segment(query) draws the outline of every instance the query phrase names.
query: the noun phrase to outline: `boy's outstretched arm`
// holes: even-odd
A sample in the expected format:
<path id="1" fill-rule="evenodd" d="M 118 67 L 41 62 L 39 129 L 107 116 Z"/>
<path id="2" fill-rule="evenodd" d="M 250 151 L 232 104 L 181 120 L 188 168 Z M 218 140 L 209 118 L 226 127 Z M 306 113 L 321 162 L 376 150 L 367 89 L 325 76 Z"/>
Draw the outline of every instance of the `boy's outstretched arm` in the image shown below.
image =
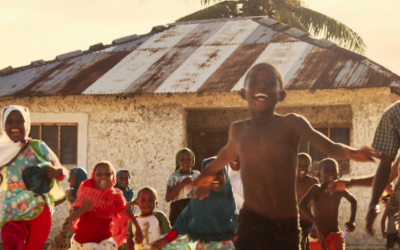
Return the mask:
<path id="1" fill-rule="evenodd" d="M 197 187 L 194 195 L 195 198 L 199 198 L 201 200 L 208 196 L 211 189 L 211 185 L 214 180 L 215 175 L 225 166 L 239 157 L 237 144 L 234 139 L 237 132 L 237 126 L 234 122 L 230 127 L 229 134 L 229 138 L 227 143 L 219 152 L 216 159 L 215 159 L 202 171 L 201 175 L 194 180 L 190 186 L 193 187 Z"/>
<path id="2" fill-rule="evenodd" d="M 293 115 L 295 120 L 293 123 L 298 132 L 299 136 L 307 140 L 314 146 L 318 149 L 326 154 L 330 157 L 340 160 L 350 159 L 356 161 L 365 162 L 370 161 L 374 162 L 374 159 L 372 157 L 376 156 L 375 152 L 372 148 L 365 146 L 362 148 L 357 150 L 346 145 L 338 143 L 335 143 L 326 137 L 326 136 L 312 128 L 312 127 L 309 123 L 303 116 Z"/>
<path id="3" fill-rule="evenodd" d="M 352 232 L 355 230 L 355 220 L 357 208 L 357 201 L 353 195 L 346 190 L 344 191 L 343 192 L 343 197 L 345 198 L 350 202 L 351 206 L 351 214 L 350 219 L 349 221 L 345 223 L 346 229 L 347 227 L 347 232 L 351 233 Z"/>
<path id="4" fill-rule="evenodd" d="M 133 212 L 128 208 L 123 212 L 129 217 L 129 218 L 133 225 L 135 226 L 136 230 L 134 234 L 135 239 L 135 243 L 140 244 L 142 243 L 143 239 L 142 231 L 139 224 L 134 216 Z"/>

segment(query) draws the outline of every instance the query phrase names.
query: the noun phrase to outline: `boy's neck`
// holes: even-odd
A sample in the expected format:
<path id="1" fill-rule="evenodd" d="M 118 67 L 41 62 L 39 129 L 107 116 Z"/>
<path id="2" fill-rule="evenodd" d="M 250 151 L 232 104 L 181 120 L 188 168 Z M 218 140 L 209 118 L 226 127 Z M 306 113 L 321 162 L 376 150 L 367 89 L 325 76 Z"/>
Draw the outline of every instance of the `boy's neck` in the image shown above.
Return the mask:
<path id="1" fill-rule="evenodd" d="M 152 212 L 148 213 L 141 213 L 140 216 L 144 217 L 148 216 L 153 215 L 155 211 L 153 210 Z"/>
<path id="2" fill-rule="evenodd" d="M 308 174 L 303 177 L 301 177 L 297 176 L 297 180 L 300 182 L 306 181 L 310 176 Z"/>
<path id="3" fill-rule="evenodd" d="M 274 117 L 274 108 L 261 111 L 250 110 L 251 116 L 251 120 L 254 125 L 258 125 L 268 123 L 272 121 Z"/>
<path id="4" fill-rule="evenodd" d="M 191 168 L 190 170 L 182 170 L 181 168 L 180 173 L 183 174 L 191 174 L 192 172 Z"/>

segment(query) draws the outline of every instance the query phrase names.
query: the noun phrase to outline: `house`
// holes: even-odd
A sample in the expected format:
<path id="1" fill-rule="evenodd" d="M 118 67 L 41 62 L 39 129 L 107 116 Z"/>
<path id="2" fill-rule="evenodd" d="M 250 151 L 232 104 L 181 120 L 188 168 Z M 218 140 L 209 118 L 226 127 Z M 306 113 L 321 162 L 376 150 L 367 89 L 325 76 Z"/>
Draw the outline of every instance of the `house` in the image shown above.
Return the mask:
<path id="1" fill-rule="evenodd" d="M 288 93 L 286 100 L 279 104 L 278 113 L 294 112 L 305 116 L 315 128 L 332 139 L 356 147 L 370 145 L 381 115 L 386 108 L 399 99 L 400 77 L 365 57 L 344 49 L 325 39 L 312 39 L 304 32 L 265 17 L 242 18 L 210 20 L 176 23 L 156 27 L 148 34 L 139 36 L 135 35 L 115 40 L 112 45 L 95 44 L 87 51 L 76 51 L 57 56 L 55 60 L 46 62 L 41 60 L 20 68 L 9 67 L 0 71 L 0 107 L 16 104 L 28 107 L 32 114 L 32 137 L 44 140 L 58 155 L 63 165 L 70 167 L 78 165 L 85 168 L 90 172 L 97 161 L 104 159 L 110 160 L 117 169 L 127 168 L 133 176 L 131 183 L 135 190 L 146 185 L 154 187 L 160 193 L 159 209 L 168 212 L 168 205 L 164 199 L 168 175 L 174 170 L 174 154 L 181 148 L 187 146 L 194 149 L 197 158 L 196 169 L 203 158 L 215 155 L 227 139 L 227 131 L 231 122 L 249 117 L 245 102 L 239 97 L 238 92 L 243 85 L 246 72 L 256 63 L 268 62 L 276 66 L 282 73 Z M 364 233 L 364 223 L 371 192 L 369 188 L 353 188 L 352 192 L 358 199 L 357 230 L 346 237 L 347 244 L 374 248 L 383 244 L 383 240 L 378 237 L 371 238 Z M 341 174 L 345 176 L 357 176 L 375 173 L 377 164 L 341 161 Z M 310 153 L 315 162 L 327 157 L 303 140 L 300 145 L 301 151 Z M 64 205 L 59 207 L 53 219 L 53 233 L 61 226 L 63 219 L 67 214 L 67 209 Z M 343 201 L 340 213 L 340 225 L 348 220 L 350 208 L 349 202 Z M 377 232 L 380 223 L 375 223 Z"/>

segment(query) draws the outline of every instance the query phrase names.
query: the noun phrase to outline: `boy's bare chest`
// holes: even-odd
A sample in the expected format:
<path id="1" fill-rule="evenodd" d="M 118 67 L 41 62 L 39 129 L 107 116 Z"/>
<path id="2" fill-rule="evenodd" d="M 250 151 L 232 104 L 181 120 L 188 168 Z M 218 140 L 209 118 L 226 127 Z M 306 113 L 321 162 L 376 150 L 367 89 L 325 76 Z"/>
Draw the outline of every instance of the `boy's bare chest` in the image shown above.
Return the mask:
<path id="1" fill-rule="evenodd" d="M 321 205 L 331 206 L 336 207 L 334 206 L 339 206 L 342 196 L 340 193 L 336 192 L 333 194 L 326 193 L 324 189 L 321 188 L 318 193 L 314 198 L 314 203 L 317 203 Z"/>

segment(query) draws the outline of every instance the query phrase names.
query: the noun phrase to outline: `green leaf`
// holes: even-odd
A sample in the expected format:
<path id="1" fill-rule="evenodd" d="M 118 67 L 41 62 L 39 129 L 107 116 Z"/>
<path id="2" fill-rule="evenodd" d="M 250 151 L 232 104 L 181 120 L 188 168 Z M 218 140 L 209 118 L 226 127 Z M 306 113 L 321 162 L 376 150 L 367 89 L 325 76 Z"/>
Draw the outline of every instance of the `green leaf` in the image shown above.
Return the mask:
<path id="1" fill-rule="evenodd" d="M 183 21 L 202 20 L 206 19 L 227 18 L 236 17 L 240 16 L 240 14 L 238 8 L 238 2 L 236 1 L 223 1 L 225 2 L 218 3 L 186 16 L 182 17 L 175 21 L 179 22 Z"/>
<path id="2" fill-rule="evenodd" d="M 300 7 L 294 14 L 300 23 L 315 37 L 317 37 L 321 35 L 325 38 L 334 42 L 338 43 L 339 45 L 358 53 L 363 54 L 366 46 L 362 38 L 354 31 L 350 28 L 344 24 L 330 17 L 323 14 L 310 9 L 304 7 Z"/>

